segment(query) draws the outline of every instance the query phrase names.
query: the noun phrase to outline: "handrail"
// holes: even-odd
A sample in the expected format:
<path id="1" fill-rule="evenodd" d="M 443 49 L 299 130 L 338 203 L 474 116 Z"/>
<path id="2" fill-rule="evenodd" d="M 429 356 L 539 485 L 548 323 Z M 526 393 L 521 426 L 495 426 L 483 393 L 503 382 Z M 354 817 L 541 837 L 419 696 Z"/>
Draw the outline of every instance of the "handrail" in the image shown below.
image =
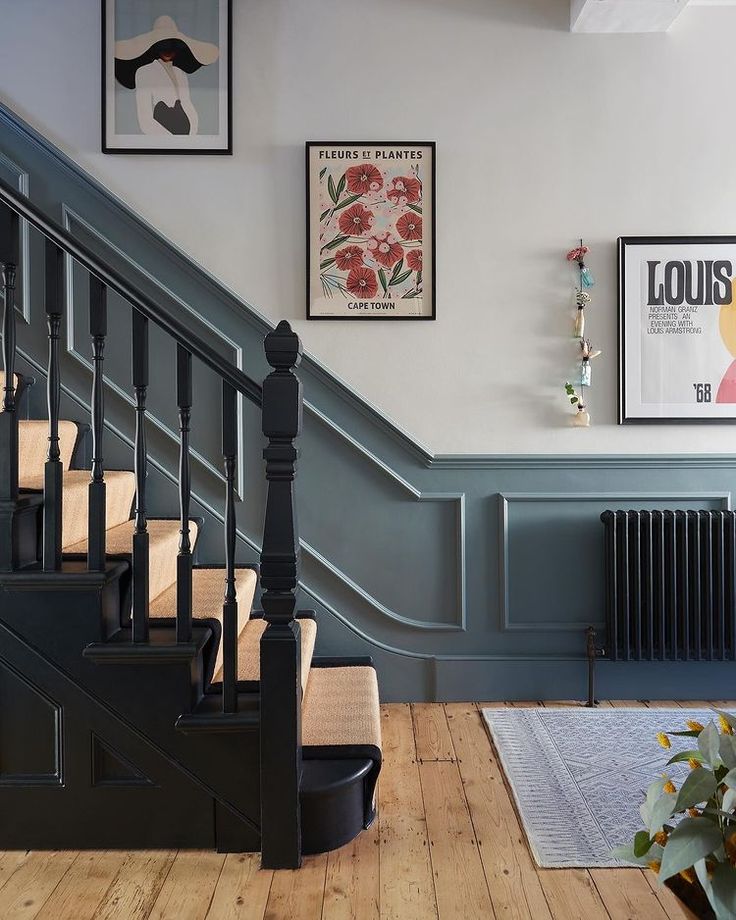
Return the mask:
<path id="1" fill-rule="evenodd" d="M 261 387 L 244 373 L 223 358 L 210 346 L 179 321 L 168 315 L 153 299 L 131 284 L 117 271 L 105 263 L 85 245 L 77 240 L 62 226 L 48 217 L 35 205 L 0 178 L 0 200 L 76 260 L 81 265 L 129 303 L 142 314 L 163 329 L 181 345 L 218 374 L 225 381 L 237 390 L 260 404 L 262 398 Z"/>

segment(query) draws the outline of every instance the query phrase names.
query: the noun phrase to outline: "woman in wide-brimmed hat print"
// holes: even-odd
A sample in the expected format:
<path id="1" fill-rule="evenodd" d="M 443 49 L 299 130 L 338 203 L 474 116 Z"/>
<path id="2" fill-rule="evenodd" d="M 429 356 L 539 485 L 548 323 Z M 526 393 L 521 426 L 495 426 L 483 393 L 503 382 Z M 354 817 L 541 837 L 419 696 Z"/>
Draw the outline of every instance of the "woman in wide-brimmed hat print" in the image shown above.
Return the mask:
<path id="1" fill-rule="evenodd" d="M 191 100 L 187 75 L 217 60 L 219 56 L 218 45 L 194 39 L 180 32 L 174 20 L 168 16 L 161 16 L 155 20 L 152 31 L 129 39 L 117 41 L 115 45 L 115 77 L 123 86 L 135 90 L 137 115 L 141 132 L 146 135 L 196 135 L 198 131 L 198 114 Z"/>

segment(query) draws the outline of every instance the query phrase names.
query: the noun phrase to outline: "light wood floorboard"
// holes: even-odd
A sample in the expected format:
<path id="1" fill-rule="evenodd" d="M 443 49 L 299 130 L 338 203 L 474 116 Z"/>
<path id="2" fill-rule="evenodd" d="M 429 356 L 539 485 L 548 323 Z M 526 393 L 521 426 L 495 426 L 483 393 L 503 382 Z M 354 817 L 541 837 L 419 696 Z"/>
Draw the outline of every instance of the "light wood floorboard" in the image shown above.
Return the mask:
<path id="1" fill-rule="evenodd" d="M 384 765 L 379 784 L 378 817 L 372 828 L 341 850 L 306 859 L 300 872 L 261 871 L 258 854 L 219 854 L 199 851 L 85 852 L 0 852 L 0 919 L 5 920 L 474 920 L 684 920 L 685 915 L 667 889 L 660 889 L 651 873 L 634 869 L 548 870 L 535 866 L 510 791 L 478 709 L 511 706 L 577 706 L 572 701 L 383 705 Z M 610 707 L 717 707 L 736 711 L 735 701 L 615 701 L 601 704 Z"/>

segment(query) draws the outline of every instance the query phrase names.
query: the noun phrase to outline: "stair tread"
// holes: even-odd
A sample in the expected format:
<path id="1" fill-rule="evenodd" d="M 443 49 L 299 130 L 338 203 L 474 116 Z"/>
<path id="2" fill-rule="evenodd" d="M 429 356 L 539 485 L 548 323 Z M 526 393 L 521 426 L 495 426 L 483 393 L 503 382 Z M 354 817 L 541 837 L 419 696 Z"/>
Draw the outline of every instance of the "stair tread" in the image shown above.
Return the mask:
<path id="1" fill-rule="evenodd" d="M 372 746 L 381 749 L 381 724 L 378 686 L 375 669 L 369 666 L 353 666 L 349 667 L 312 667 L 302 712 L 302 742 L 304 746 Z"/>
<path id="2" fill-rule="evenodd" d="M 176 580 L 176 573 L 179 533 L 179 520 L 152 519 L 147 522 L 149 537 L 149 600 L 153 600 L 172 585 Z M 106 550 L 108 556 L 130 555 L 132 551 L 133 536 L 135 523 L 132 519 L 106 531 Z M 86 538 L 72 545 L 65 547 L 64 552 L 69 555 L 87 554 L 87 542 Z M 198 526 L 196 521 L 190 521 L 190 539 L 193 547 L 197 544 Z"/>
<path id="3" fill-rule="evenodd" d="M 192 606 L 193 618 L 211 618 L 222 622 L 225 581 L 225 568 L 194 568 L 192 575 Z M 238 606 L 238 631 L 240 635 L 249 621 L 257 583 L 257 573 L 252 569 L 241 568 L 236 570 L 236 587 Z M 149 612 L 150 618 L 169 618 L 176 617 L 177 596 L 177 587 L 175 582 L 151 602 Z M 215 666 L 215 673 L 221 669 L 222 661 L 222 643 L 220 641 Z"/>
<path id="4" fill-rule="evenodd" d="M 70 470 L 63 473 L 62 537 L 62 546 L 66 548 L 86 539 L 88 520 L 90 470 Z M 129 520 L 135 492 L 135 476 L 131 471 L 106 471 L 105 475 L 106 487 L 106 510 L 108 531 Z M 43 491 L 44 485 L 44 478 L 42 474 L 33 476 L 26 475 L 21 478 L 20 483 L 22 489 Z"/>
<path id="5" fill-rule="evenodd" d="M 21 420 L 19 422 L 19 470 L 21 479 L 43 476 L 48 446 L 48 422 L 44 420 Z M 65 470 L 69 468 L 78 436 L 78 427 L 76 423 L 68 420 L 59 420 L 59 440 L 60 458 Z"/>
<path id="6" fill-rule="evenodd" d="M 249 621 L 241 633 L 238 644 L 238 681 L 260 681 L 260 641 L 268 622 L 262 618 L 254 618 Z M 301 633 L 301 670 L 302 692 L 306 694 L 310 678 L 312 658 L 316 641 L 317 627 L 316 621 L 308 618 L 299 618 Z M 215 681 L 222 681 L 222 668 L 215 672 Z"/>

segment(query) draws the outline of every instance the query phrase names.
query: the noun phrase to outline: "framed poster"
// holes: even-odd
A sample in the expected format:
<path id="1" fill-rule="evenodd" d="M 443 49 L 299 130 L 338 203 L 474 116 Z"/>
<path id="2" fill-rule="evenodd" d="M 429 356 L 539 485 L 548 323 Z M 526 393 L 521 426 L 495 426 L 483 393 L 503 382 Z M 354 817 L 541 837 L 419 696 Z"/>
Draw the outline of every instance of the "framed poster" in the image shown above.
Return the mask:
<path id="1" fill-rule="evenodd" d="M 736 422 L 736 303 L 734 283 L 736 276 L 736 236 L 715 237 L 633 237 L 619 238 L 619 424 L 635 423 L 710 422 Z"/>
<path id="2" fill-rule="evenodd" d="M 231 56 L 231 0 L 102 0 L 102 152 L 110 153 L 171 154 L 175 153 L 228 154 L 232 153 Z"/>
<path id="3" fill-rule="evenodd" d="M 436 318 L 435 285 L 435 148 L 434 142 L 308 142 L 306 146 L 307 196 L 307 319 L 432 320 Z"/>

